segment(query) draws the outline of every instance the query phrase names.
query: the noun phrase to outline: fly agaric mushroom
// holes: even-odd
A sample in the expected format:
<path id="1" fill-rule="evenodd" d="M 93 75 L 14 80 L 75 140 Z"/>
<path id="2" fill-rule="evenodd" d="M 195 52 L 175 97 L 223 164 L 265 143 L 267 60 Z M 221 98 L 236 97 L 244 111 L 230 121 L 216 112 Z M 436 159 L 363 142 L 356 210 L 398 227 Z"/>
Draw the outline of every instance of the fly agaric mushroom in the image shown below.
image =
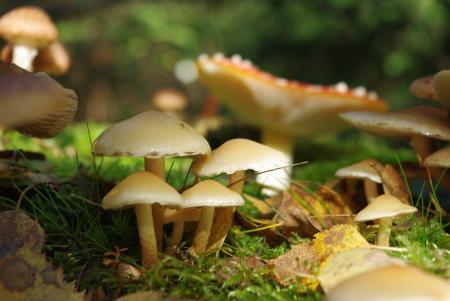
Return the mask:
<path id="1" fill-rule="evenodd" d="M 435 89 L 434 88 L 432 83 L 433 79 L 433 76 L 425 76 L 427 77 L 422 77 L 415 80 L 410 84 L 409 89 L 410 93 L 415 96 L 421 99 L 436 100 L 438 100 Z"/>
<path id="2" fill-rule="evenodd" d="M 130 175 L 116 186 L 106 195 L 102 201 L 102 208 L 106 210 L 111 209 L 118 209 L 129 206 L 134 206 L 141 247 L 142 265 L 146 268 L 150 267 L 158 259 L 158 253 L 156 236 L 154 226 L 154 222 L 151 205 L 157 203 L 170 206 L 180 206 L 183 201 L 181 195 L 173 188 L 162 180 L 157 176 L 149 172 L 137 172 Z"/>
<path id="3" fill-rule="evenodd" d="M 47 47 L 39 50 L 38 53 L 33 62 L 33 72 L 43 72 L 54 75 L 62 75 L 66 73 L 70 67 L 71 62 L 70 57 L 67 51 L 62 43 L 58 41 L 55 41 Z M 10 63 L 12 62 L 12 58 L 13 46 L 7 43 L 3 48 L 0 54 L 0 59 L 5 62 Z"/>
<path id="4" fill-rule="evenodd" d="M 263 172 L 277 168 L 287 167 L 290 163 L 289 158 L 282 152 L 265 145 L 246 139 L 233 139 L 226 142 L 216 149 L 208 156 L 199 157 L 193 164 L 192 171 L 196 176 L 214 176 L 223 173 L 229 174 L 229 188 L 238 193 L 241 194 L 243 190 L 245 175 L 245 170 L 253 170 L 257 172 Z M 222 245 L 231 226 L 232 218 L 235 209 L 231 207 L 225 207 L 216 209 L 216 219 L 225 221 L 222 223 L 215 223 L 213 227 L 218 228 L 212 230 L 212 234 L 209 242 L 208 249 L 219 249 Z"/>
<path id="5" fill-rule="evenodd" d="M 215 220 L 214 215 L 215 207 L 236 207 L 244 204 L 243 198 L 236 192 L 227 188 L 215 181 L 211 180 L 205 180 L 184 191 L 182 194 L 184 201 L 182 206 L 185 208 L 194 207 L 202 207 L 200 218 L 197 227 L 192 245 L 189 252 L 193 255 L 198 255 L 205 252 L 213 224 L 213 220 L 216 222 L 223 222 L 220 220 Z"/>
<path id="6" fill-rule="evenodd" d="M 331 289 L 326 296 L 326 301 L 392 301 L 450 301 L 450 284 L 446 281 L 434 275 L 426 273 L 415 267 L 404 265 L 391 265 L 360 273 L 340 283 Z"/>
<path id="7" fill-rule="evenodd" d="M 377 197 L 355 216 L 355 222 L 361 222 L 378 220 L 379 228 L 377 239 L 377 244 L 383 246 L 389 246 L 389 240 L 393 219 L 393 217 L 403 214 L 408 214 L 416 212 L 417 208 L 407 205 L 403 203 L 395 197 L 391 195 L 384 194 Z"/>
<path id="8" fill-rule="evenodd" d="M 187 124 L 163 113 L 155 111 L 147 111 L 115 124 L 104 131 L 100 135 L 94 142 L 92 151 L 94 155 L 140 157 L 145 157 L 145 170 L 155 174 L 165 181 L 165 157 L 184 157 L 210 153 L 210 146 L 204 137 L 199 134 Z M 159 205 L 155 205 L 153 209 L 158 245 L 158 249 L 162 251 L 163 210 Z"/>
<path id="9" fill-rule="evenodd" d="M 40 8 L 32 6 L 26 6 L 12 10 L 5 14 L 0 19 L 0 34 L 8 43 L 13 45 L 12 62 L 25 70 L 32 71 L 33 60 L 36 56 L 39 49 L 47 47 L 58 38 L 58 31 L 48 15 Z"/>
<path id="10" fill-rule="evenodd" d="M 433 78 L 433 82 L 432 80 L 433 87 L 442 106 L 447 112 L 450 116 L 450 70 L 444 70 L 437 73 Z"/>
<path id="11" fill-rule="evenodd" d="M 24 134 L 39 138 L 46 138 L 55 136 L 73 119 L 77 109 L 78 102 L 76 94 L 73 90 L 65 89 L 54 80 L 44 73 L 40 73 L 32 74 L 12 65 L 0 62 L 0 125 L 9 128 L 14 129 Z"/>
<path id="12" fill-rule="evenodd" d="M 336 130 L 346 126 L 338 117 L 339 113 L 349 111 L 385 111 L 387 107 L 386 103 L 377 97 L 374 92 L 367 93 L 366 89 L 362 87 L 349 89 L 345 83 L 340 83 L 334 86 L 313 85 L 279 78 L 258 69 L 249 60 L 243 60 L 237 55 L 227 58 L 220 54 L 210 57 L 202 54 L 197 61 L 201 81 L 239 117 L 251 124 L 262 128 L 262 143 L 284 152 L 289 158 L 292 163 L 293 150 L 296 136 L 311 136 Z M 289 186 L 290 175 L 284 171 L 276 171 L 272 181 L 266 184 L 285 190 Z"/>
<path id="13" fill-rule="evenodd" d="M 368 159 L 356 163 L 346 167 L 344 167 L 336 171 L 335 175 L 340 178 L 355 179 L 359 179 L 363 180 L 365 193 L 367 202 L 371 202 L 373 198 L 378 197 L 378 189 L 377 184 L 383 183 L 380 177 L 376 171 L 371 167 L 370 163 L 374 161 L 373 159 Z"/>

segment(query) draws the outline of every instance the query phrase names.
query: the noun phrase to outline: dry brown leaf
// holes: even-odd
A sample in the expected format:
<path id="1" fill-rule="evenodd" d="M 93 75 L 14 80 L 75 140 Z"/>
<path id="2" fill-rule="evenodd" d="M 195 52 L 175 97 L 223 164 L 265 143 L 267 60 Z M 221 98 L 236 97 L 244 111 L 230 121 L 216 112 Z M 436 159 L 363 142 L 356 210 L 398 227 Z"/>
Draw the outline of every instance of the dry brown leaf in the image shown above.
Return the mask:
<path id="1" fill-rule="evenodd" d="M 190 301 L 191 299 L 180 298 L 170 297 L 163 297 L 162 293 L 153 291 L 148 291 L 144 292 L 139 292 L 130 294 L 123 296 L 120 298 L 116 299 L 116 301 Z"/>
<path id="2" fill-rule="evenodd" d="M 411 206 L 407 187 L 405 183 L 396 168 L 389 164 L 386 164 L 384 167 L 380 164 L 371 165 L 377 173 L 378 173 L 382 180 L 383 188 L 385 193 L 395 196 L 397 198 L 403 203 Z"/>
<path id="3" fill-rule="evenodd" d="M 380 250 L 365 248 L 357 248 L 348 250 L 332 255 L 321 267 L 317 277 L 321 286 L 326 293 L 336 285 L 344 280 L 360 273 L 365 272 L 380 267 L 392 264 L 402 264 L 404 261 L 390 257 L 384 252 Z"/>
<path id="4" fill-rule="evenodd" d="M 261 230 L 248 233 L 251 234 L 255 234 L 259 235 L 264 236 L 267 244 L 272 247 L 279 245 L 283 242 L 287 241 L 287 237 L 281 234 L 274 228 L 268 228 Z M 265 224 L 259 224 L 247 217 L 243 214 L 236 210 L 234 217 L 236 224 L 246 229 L 252 230 L 256 230 L 263 227 L 267 226 L 269 224 L 273 224 L 273 222 L 269 220 L 265 220 L 268 222 Z M 262 221 L 264 220 L 259 220 Z"/>
<path id="5" fill-rule="evenodd" d="M 315 280 L 315 269 L 318 267 L 319 259 L 318 255 L 311 243 L 302 243 L 297 245 L 296 245 L 289 251 L 283 255 L 268 261 L 268 265 L 273 268 L 272 273 L 275 279 L 282 285 L 286 286 L 296 282 L 298 278 L 304 278 L 308 284 Z"/>
<path id="6" fill-rule="evenodd" d="M 41 253 L 44 240 L 44 232 L 37 222 L 34 221 L 20 211 L 5 211 L 0 213 L 0 300 L 17 301 L 27 300 L 40 301 L 51 301 L 55 300 L 74 301 L 83 300 L 83 294 L 75 292 L 74 284 L 64 282 L 62 269 L 54 270 L 49 262 L 46 261 L 45 256 Z"/>

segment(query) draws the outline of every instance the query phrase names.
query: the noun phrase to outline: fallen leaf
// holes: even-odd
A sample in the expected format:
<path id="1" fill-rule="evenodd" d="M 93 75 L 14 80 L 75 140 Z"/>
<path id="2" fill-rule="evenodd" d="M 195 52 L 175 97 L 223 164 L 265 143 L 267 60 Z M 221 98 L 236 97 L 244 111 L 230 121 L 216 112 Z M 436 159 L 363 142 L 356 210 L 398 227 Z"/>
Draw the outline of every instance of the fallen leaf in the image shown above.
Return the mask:
<path id="1" fill-rule="evenodd" d="M 396 168 L 389 164 L 386 164 L 384 167 L 380 164 L 371 165 L 377 173 L 378 173 L 382 180 L 383 188 L 385 193 L 392 195 L 400 200 L 403 204 L 411 205 L 410 201 L 407 187 L 403 179 L 400 175 Z"/>
<path id="2" fill-rule="evenodd" d="M 355 275 L 380 267 L 386 266 L 392 264 L 403 264 L 403 261 L 389 256 L 383 251 L 369 248 L 357 248 L 340 252 L 330 256 L 328 260 L 321 267 L 317 277 L 323 290 L 327 293 L 337 284 Z"/>
<path id="3" fill-rule="evenodd" d="M 27 300 L 40 301 L 55 301 L 59 300 L 70 301 L 74 301 L 83 300 L 83 294 L 75 292 L 74 283 L 65 283 L 62 269 L 54 270 L 49 262 L 46 261 L 45 256 L 41 253 L 44 240 L 44 232 L 37 222 L 34 221 L 20 211 L 5 211 L 0 213 L 0 300 L 17 301 Z"/>
<path id="4" fill-rule="evenodd" d="M 273 277 L 282 285 L 286 286 L 296 282 L 298 278 L 304 279 L 306 283 L 310 283 L 315 282 L 315 270 L 318 266 L 319 261 L 319 257 L 313 245 L 309 243 L 301 243 L 296 245 L 288 252 L 274 259 L 268 261 L 268 265 L 272 268 Z"/>
<path id="5" fill-rule="evenodd" d="M 287 241 L 287 237 L 281 234 L 274 228 L 269 227 L 259 230 L 258 229 L 265 227 L 270 224 L 274 224 L 274 222 L 270 220 L 264 220 L 268 222 L 266 223 L 258 223 L 253 219 L 246 216 L 242 213 L 236 210 L 234 217 L 236 224 L 246 229 L 253 230 L 258 230 L 259 231 L 247 232 L 250 234 L 255 234 L 259 235 L 264 236 L 266 241 L 268 245 L 272 247 L 280 245 L 283 242 Z M 263 220 L 258 220 L 262 222 Z"/>
<path id="6" fill-rule="evenodd" d="M 237 257 L 233 256 L 228 259 L 225 263 L 218 271 L 216 274 L 218 280 L 222 282 L 229 280 L 230 278 L 244 268 L 251 269 L 255 269 L 263 267 L 267 264 L 264 261 L 256 256 L 241 257 Z"/>

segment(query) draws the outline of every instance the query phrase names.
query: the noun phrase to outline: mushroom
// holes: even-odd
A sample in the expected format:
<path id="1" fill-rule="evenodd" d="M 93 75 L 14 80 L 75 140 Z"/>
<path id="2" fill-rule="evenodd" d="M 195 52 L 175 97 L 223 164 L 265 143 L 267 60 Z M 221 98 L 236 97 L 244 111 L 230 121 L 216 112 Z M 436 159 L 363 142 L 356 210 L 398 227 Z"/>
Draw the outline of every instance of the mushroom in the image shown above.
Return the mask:
<path id="1" fill-rule="evenodd" d="M 403 214 L 408 214 L 416 212 L 417 208 L 407 205 L 403 203 L 395 197 L 391 195 L 384 194 L 377 197 L 355 216 L 355 222 L 361 222 L 378 220 L 379 228 L 377 239 L 377 244 L 383 246 L 389 247 L 389 240 L 393 219 L 393 217 Z"/>
<path id="2" fill-rule="evenodd" d="M 415 267 L 404 265 L 389 265 L 362 273 L 356 275 L 340 283 L 332 289 L 326 296 L 326 301 L 392 301 L 450 301 L 450 284 L 446 281 L 434 275 L 426 273 Z"/>
<path id="3" fill-rule="evenodd" d="M 443 70 L 438 73 L 433 77 L 433 81 L 432 82 L 434 90 L 435 90 L 439 100 L 440 100 L 442 106 L 447 112 L 447 114 L 450 114 L 450 70 Z"/>
<path id="4" fill-rule="evenodd" d="M 32 74 L 12 65 L 0 62 L 0 125 L 9 128 L 17 130 L 26 135 L 41 138 L 53 137 L 57 134 L 73 119 L 77 109 L 78 102 L 76 94 L 73 90 L 65 89 L 61 85 L 44 73 L 40 73 Z"/>
<path id="5" fill-rule="evenodd" d="M 435 152 L 429 156 L 425 159 L 424 165 L 428 167 L 432 167 L 449 168 L 450 166 L 450 146 L 448 146 Z"/>
<path id="6" fill-rule="evenodd" d="M 110 191 L 104 198 L 101 205 L 103 209 L 107 210 L 112 209 L 119 209 L 128 206 L 134 206 L 141 248 L 142 264 L 146 269 L 157 261 L 158 255 L 157 242 L 155 233 L 153 216 L 151 208 L 152 204 L 158 203 L 162 205 L 175 206 L 180 206 L 183 201 L 181 195 L 173 188 L 162 180 L 157 176 L 149 172 L 136 172 L 127 177 Z"/>
<path id="7" fill-rule="evenodd" d="M 157 110 L 165 113 L 179 119 L 182 119 L 182 115 L 181 113 L 186 107 L 188 103 L 185 95 L 179 91 L 175 89 L 166 88 L 168 89 L 160 89 L 153 95 L 152 100 L 152 104 Z"/>
<path id="8" fill-rule="evenodd" d="M 196 230 L 193 242 L 189 252 L 193 255 L 198 255 L 205 252 L 213 223 L 213 219 L 216 223 L 221 221 L 214 218 L 215 207 L 235 207 L 243 205 L 244 201 L 240 194 L 232 190 L 227 188 L 215 181 L 211 180 L 205 180 L 197 184 L 183 192 L 182 196 L 184 200 L 183 205 L 184 208 L 195 207 L 202 207 L 199 221 Z"/>
<path id="9" fill-rule="evenodd" d="M 375 160 L 371 159 L 367 159 L 356 163 L 346 167 L 344 167 L 336 171 L 335 175 L 340 178 L 355 179 L 362 179 L 364 184 L 364 189 L 366 197 L 367 202 L 371 202 L 373 198 L 378 197 L 378 190 L 377 183 L 382 183 L 381 179 L 377 172 L 372 168 L 370 164 Z"/>
<path id="10" fill-rule="evenodd" d="M 374 92 L 367 93 L 366 89 L 362 87 L 349 89 L 345 83 L 340 83 L 334 86 L 327 86 L 306 84 L 279 78 L 258 69 L 249 61 L 235 55 L 230 58 L 226 58 L 221 54 L 217 54 L 211 57 L 202 54 L 197 61 L 201 81 L 239 117 L 251 124 L 262 128 L 262 142 L 285 153 L 292 161 L 295 136 L 314 136 L 319 134 L 341 129 L 346 124 L 337 117 L 340 112 L 364 110 L 369 111 L 385 111 L 387 107 L 386 103 L 377 97 Z M 290 174 L 279 170 L 274 172 L 275 176 L 269 183 L 262 181 L 264 183 L 285 190 L 289 186 Z"/>
<path id="11" fill-rule="evenodd" d="M 223 173 L 229 174 L 229 188 L 240 194 L 242 193 L 245 179 L 245 170 L 253 170 L 257 172 L 263 172 L 277 168 L 282 168 L 288 166 L 290 162 L 289 158 L 282 152 L 265 145 L 246 139 L 233 139 L 226 142 L 216 149 L 208 156 L 202 156 L 195 160 L 191 171 L 197 176 L 214 176 Z M 208 249 L 220 249 L 231 226 L 234 209 L 233 207 L 223 207 L 216 210 L 216 219 L 224 221 L 221 223 L 215 223 L 211 232 L 212 234 L 209 240 Z"/>
<path id="12" fill-rule="evenodd" d="M 26 70 L 32 71 L 33 60 L 36 56 L 39 49 L 46 47 L 59 38 L 57 29 L 45 11 L 37 7 L 31 6 L 25 6 L 9 11 L 0 18 L 0 34 L 8 43 L 13 45 L 12 62 Z"/>
<path id="13" fill-rule="evenodd" d="M 424 76 L 426 77 L 422 77 L 415 80 L 410 84 L 409 89 L 410 93 L 415 96 L 422 99 L 434 100 L 438 100 L 435 89 L 434 88 L 432 83 L 433 79 L 433 76 Z"/>
<path id="14" fill-rule="evenodd" d="M 183 122 L 158 111 L 147 111 L 115 124 L 104 131 L 100 135 L 94 142 L 92 151 L 95 155 L 141 157 L 145 157 L 145 170 L 154 173 L 165 181 L 165 157 L 184 157 L 210 153 L 210 147 L 205 138 L 199 134 L 187 124 Z M 158 244 L 158 249 L 162 251 L 163 209 L 158 205 L 154 205 L 153 213 L 156 223 L 156 233 Z"/>
<path id="15" fill-rule="evenodd" d="M 70 67 L 71 62 L 70 57 L 67 51 L 62 43 L 58 41 L 55 41 L 47 47 L 39 50 L 38 53 L 33 62 L 33 72 L 44 72 L 49 74 L 58 75 L 62 75 L 66 73 Z M 12 58 L 13 46 L 10 44 L 6 44 L 3 48 L 0 55 L 0 59 L 5 62 L 10 63 L 12 62 Z"/>

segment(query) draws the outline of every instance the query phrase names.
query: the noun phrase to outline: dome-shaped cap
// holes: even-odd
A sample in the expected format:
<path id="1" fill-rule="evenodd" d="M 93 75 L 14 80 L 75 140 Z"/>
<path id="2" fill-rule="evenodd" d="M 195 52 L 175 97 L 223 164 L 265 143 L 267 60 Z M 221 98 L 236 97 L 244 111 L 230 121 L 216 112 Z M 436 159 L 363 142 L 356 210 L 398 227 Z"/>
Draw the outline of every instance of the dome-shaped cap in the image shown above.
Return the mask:
<path id="1" fill-rule="evenodd" d="M 210 152 L 210 147 L 205 138 L 198 133 L 190 126 L 184 122 L 157 111 L 148 111 L 117 123 L 107 129 L 94 141 L 93 148 L 94 155 L 139 157 L 154 158 L 177 156 L 189 156 L 201 154 L 206 154 Z"/>
<path id="2" fill-rule="evenodd" d="M 443 108 L 448 112 L 450 112 L 450 70 L 443 70 L 438 73 L 433 77 L 433 81 L 432 83 L 434 88 Z"/>
<path id="3" fill-rule="evenodd" d="M 168 88 L 166 89 L 161 89 L 154 94 L 152 98 L 152 103 L 155 108 L 161 111 L 174 111 L 183 110 L 187 105 L 187 99 L 185 95 L 181 92 L 175 89 Z"/>
<path id="4" fill-rule="evenodd" d="M 355 216 L 355 222 L 361 222 L 374 220 L 382 218 L 397 216 L 397 215 L 413 213 L 417 211 L 417 208 L 405 204 L 395 197 L 391 195 L 384 194 L 377 197 Z"/>
<path id="5" fill-rule="evenodd" d="M 381 179 L 377 172 L 371 167 L 370 163 L 374 161 L 373 159 L 368 159 L 356 163 L 346 167 L 344 167 L 336 171 L 335 175 L 340 178 L 361 179 L 368 179 L 374 182 L 378 183 L 382 183 Z"/>
<path id="6" fill-rule="evenodd" d="M 409 89 L 410 93 L 419 98 L 424 99 L 434 100 L 438 100 L 435 89 L 434 88 L 432 84 L 433 78 L 433 76 L 425 76 L 427 77 L 422 77 L 415 80 L 410 84 Z"/>
<path id="7" fill-rule="evenodd" d="M 328 133 L 346 126 L 338 116 L 340 112 L 355 111 L 385 111 L 387 107 L 386 103 L 373 92 L 369 92 L 363 87 L 351 89 L 344 83 L 340 83 L 330 86 L 306 84 L 276 77 L 255 67 L 250 61 L 244 60 L 237 54 L 228 59 L 219 53 L 211 57 L 202 54 L 197 61 L 200 79 L 211 91 L 215 95 L 237 115 L 250 124 L 261 127 L 292 135 L 313 135 L 319 133 Z"/>
<path id="8" fill-rule="evenodd" d="M 12 10 L 5 14 L 0 19 L 0 35 L 11 44 L 22 44 L 37 48 L 42 48 L 47 46 L 58 38 L 58 34 L 57 29 L 45 11 L 37 7 L 29 6 L 25 6 Z"/>
<path id="9" fill-rule="evenodd" d="M 189 207 L 194 207 L 207 206 L 211 207 L 236 206 L 240 206 L 244 204 L 243 198 L 237 193 L 227 188 L 221 184 L 215 181 L 211 180 L 205 180 L 197 184 L 183 192 L 182 195 L 184 201 L 182 206 L 186 208 Z"/>
<path id="10" fill-rule="evenodd" d="M 167 206 L 180 206 L 183 200 L 180 194 L 168 184 L 155 175 L 149 172 L 136 172 L 127 177 L 110 191 L 104 198 L 101 205 L 103 209 L 117 209 L 138 204 L 151 204 L 158 203 Z"/>
<path id="11" fill-rule="evenodd" d="M 39 73 L 33 74 L 8 64 L 0 63 L 0 125 L 17 130 L 27 135 L 42 138 L 52 137 L 59 133 L 73 118 L 76 112 L 78 103 L 77 96 L 73 90 L 65 89 L 54 80 L 44 73 Z"/>
<path id="12" fill-rule="evenodd" d="M 450 284 L 445 280 L 431 274 L 426 273 L 417 268 L 404 265 L 390 265 L 356 275 L 340 283 L 329 291 L 326 297 L 326 301 L 408 301 L 450 301 Z"/>
<path id="13" fill-rule="evenodd" d="M 204 176 L 212 176 L 222 173 L 231 174 L 237 171 L 244 170 L 252 170 L 260 172 L 287 166 L 291 164 L 289 159 L 284 153 L 262 144 L 246 139 L 242 139 L 238 138 L 229 140 L 216 149 L 208 156 L 204 156 L 197 159 L 194 163 L 192 168 L 192 172 L 197 175 Z"/>
<path id="14" fill-rule="evenodd" d="M 446 113 L 442 110 L 427 106 L 418 106 L 404 110 L 386 113 L 364 112 L 350 112 L 339 114 L 343 119 L 355 127 L 368 132 L 384 136 L 397 137 L 409 137 L 415 135 L 420 135 L 442 140 L 450 140 L 450 131 L 449 122 Z"/>
<path id="15" fill-rule="evenodd" d="M 429 156 L 425 159 L 424 165 L 428 167 L 436 167 L 449 168 L 450 166 L 450 146 L 448 146 L 444 148 L 435 152 Z"/>

